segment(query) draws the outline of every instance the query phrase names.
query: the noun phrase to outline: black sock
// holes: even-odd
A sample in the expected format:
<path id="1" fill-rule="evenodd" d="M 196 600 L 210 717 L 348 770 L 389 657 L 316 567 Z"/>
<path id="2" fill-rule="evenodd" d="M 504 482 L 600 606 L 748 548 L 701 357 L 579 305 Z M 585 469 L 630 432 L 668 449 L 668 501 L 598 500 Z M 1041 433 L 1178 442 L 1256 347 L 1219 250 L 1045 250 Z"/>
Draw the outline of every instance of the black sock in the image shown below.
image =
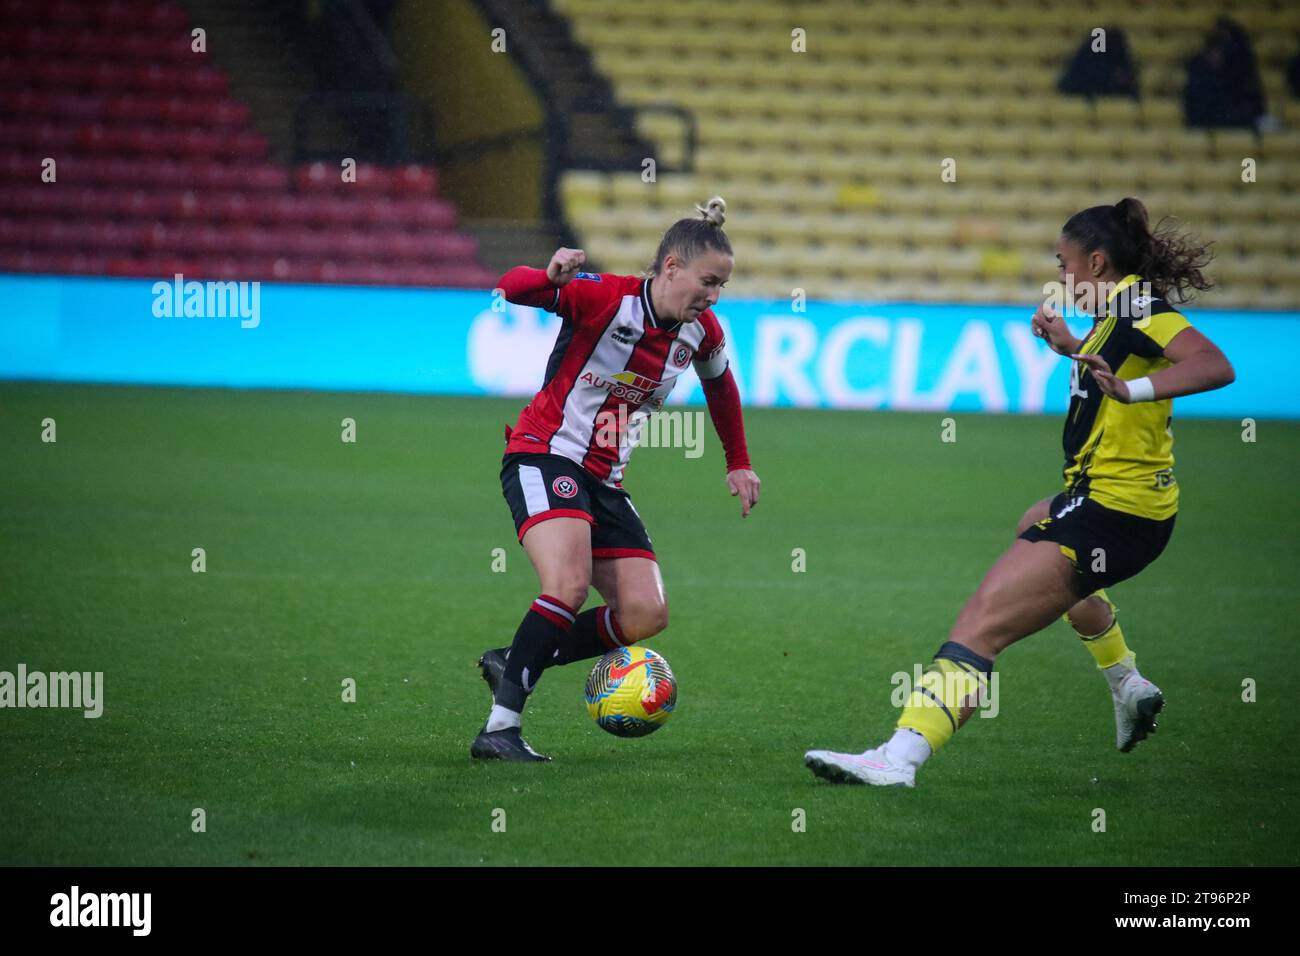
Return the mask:
<path id="1" fill-rule="evenodd" d="M 631 643 L 624 636 L 616 616 L 609 606 L 602 606 L 584 612 L 578 616 L 572 627 L 560 637 L 555 653 L 548 666 L 560 666 L 580 660 L 601 656 L 610 651 Z"/>
<path id="2" fill-rule="evenodd" d="M 974 667 L 987 677 L 991 676 L 993 661 L 978 654 L 964 646 L 952 641 L 946 641 L 934 655 L 934 660 L 945 659 L 958 663 L 964 663 Z"/>
<path id="3" fill-rule="evenodd" d="M 543 670 L 551 660 L 561 637 L 571 628 L 575 616 L 574 611 L 561 601 L 544 594 L 536 599 L 523 619 L 515 635 L 495 697 L 495 704 L 521 714 L 528 695 L 533 689 Z"/>

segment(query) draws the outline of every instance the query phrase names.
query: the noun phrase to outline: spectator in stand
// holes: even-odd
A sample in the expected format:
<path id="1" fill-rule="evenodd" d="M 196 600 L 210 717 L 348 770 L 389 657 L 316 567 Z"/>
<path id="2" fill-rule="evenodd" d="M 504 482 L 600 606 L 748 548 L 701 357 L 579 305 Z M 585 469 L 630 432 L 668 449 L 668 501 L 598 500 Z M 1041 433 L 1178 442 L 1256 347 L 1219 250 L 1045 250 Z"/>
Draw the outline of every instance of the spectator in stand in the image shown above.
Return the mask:
<path id="1" fill-rule="evenodd" d="M 1095 37 L 1090 33 L 1084 39 L 1058 83 L 1058 88 L 1062 93 L 1089 96 L 1127 96 L 1137 99 L 1139 95 L 1137 72 L 1124 31 L 1114 27 L 1107 27 L 1103 35 Z"/>
<path id="2" fill-rule="evenodd" d="M 1256 128 L 1265 113 L 1265 103 L 1256 60 L 1249 38 L 1235 22 L 1226 17 L 1220 17 L 1206 39 L 1204 47 L 1187 63 L 1187 81 L 1184 94 L 1184 108 L 1187 125 L 1195 127 L 1241 127 Z"/>

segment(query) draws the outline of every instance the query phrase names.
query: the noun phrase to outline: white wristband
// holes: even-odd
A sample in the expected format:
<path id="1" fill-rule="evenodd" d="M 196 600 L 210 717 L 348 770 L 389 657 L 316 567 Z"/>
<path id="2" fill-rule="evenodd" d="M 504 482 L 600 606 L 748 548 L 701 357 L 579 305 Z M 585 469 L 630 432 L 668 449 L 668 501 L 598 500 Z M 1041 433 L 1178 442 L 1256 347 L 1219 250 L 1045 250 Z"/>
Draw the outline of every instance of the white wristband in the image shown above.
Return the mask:
<path id="1" fill-rule="evenodd" d="M 1140 378 L 1126 381 L 1130 397 L 1130 403 L 1145 402 L 1155 400 L 1154 388 L 1149 377 Z"/>

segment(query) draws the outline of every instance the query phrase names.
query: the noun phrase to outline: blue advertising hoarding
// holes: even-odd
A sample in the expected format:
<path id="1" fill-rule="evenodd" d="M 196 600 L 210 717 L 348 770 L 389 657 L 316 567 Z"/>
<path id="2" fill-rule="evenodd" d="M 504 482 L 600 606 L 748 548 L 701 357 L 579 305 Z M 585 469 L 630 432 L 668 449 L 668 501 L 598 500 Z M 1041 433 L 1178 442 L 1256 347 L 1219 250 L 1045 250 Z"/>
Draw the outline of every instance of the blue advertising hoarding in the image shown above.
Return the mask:
<path id="1" fill-rule="evenodd" d="M 0 275 L 0 379 L 200 386 L 259 387 L 528 396 L 538 389 L 560 322 L 547 312 L 505 304 L 486 290 L 441 290 L 309 285 L 189 283 L 100 278 Z M 1068 363 L 1030 334 L 1029 317 L 1036 303 L 1008 306 L 809 302 L 796 312 L 789 301 L 726 299 L 715 309 L 726 331 L 730 359 L 746 405 L 1019 413 L 1064 412 L 1068 397 Z M 1300 313 L 1198 311 L 1193 304 L 1185 311 L 1191 321 L 1222 348 L 1235 365 L 1238 381 L 1224 390 L 1178 399 L 1177 412 L 1182 417 L 1300 418 L 1300 392 L 1290 384 L 1284 346 L 1300 340 Z M 702 402 L 702 390 L 690 372 L 672 396 L 671 403 Z"/>

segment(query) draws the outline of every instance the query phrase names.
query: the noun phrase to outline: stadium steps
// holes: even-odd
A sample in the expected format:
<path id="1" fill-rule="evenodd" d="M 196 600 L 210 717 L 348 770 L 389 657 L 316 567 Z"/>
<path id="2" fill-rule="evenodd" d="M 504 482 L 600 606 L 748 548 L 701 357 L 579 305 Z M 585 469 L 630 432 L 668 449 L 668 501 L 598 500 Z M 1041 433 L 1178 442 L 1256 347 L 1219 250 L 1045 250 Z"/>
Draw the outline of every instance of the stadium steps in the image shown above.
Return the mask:
<path id="1" fill-rule="evenodd" d="M 317 77 L 311 62 L 295 40 L 291 24 L 278 13 L 278 7 L 263 0 L 179 0 L 189 14 L 192 27 L 203 27 L 207 32 L 208 51 L 212 61 L 229 75 L 232 94 L 250 105 L 252 123 L 269 140 L 271 157 L 279 163 L 288 164 L 294 160 L 294 117 L 299 104 L 318 87 Z M 348 137 L 344 126 L 335 116 L 324 119 L 337 142 L 346 142 Z"/>
<path id="2" fill-rule="evenodd" d="M 500 275 L 517 265 L 527 265 L 543 269 L 557 249 L 567 241 L 560 230 L 551 225 L 533 222 L 493 220 L 466 220 L 462 226 L 462 231 L 475 238 L 478 244 L 478 258 L 489 271 Z M 590 262 L 589 267 L 597 265 Z"/>
<path id="3" fill-rule="evenodd" d="M 492 24 L 505 28 L 511 50 L 550 107 L 565 116 L 570 134 L 562 145 L 564 151 L 563 166 L 570 168 L 639 169 L 642 158 L 655 154 L 651 146 L 638 132 L 630 112 L 620 106 L 609 80 L 597 69 L 587 48 L 576 38 L 566 19 L 555 12 L 546 0 L 476 0 Z"/>

